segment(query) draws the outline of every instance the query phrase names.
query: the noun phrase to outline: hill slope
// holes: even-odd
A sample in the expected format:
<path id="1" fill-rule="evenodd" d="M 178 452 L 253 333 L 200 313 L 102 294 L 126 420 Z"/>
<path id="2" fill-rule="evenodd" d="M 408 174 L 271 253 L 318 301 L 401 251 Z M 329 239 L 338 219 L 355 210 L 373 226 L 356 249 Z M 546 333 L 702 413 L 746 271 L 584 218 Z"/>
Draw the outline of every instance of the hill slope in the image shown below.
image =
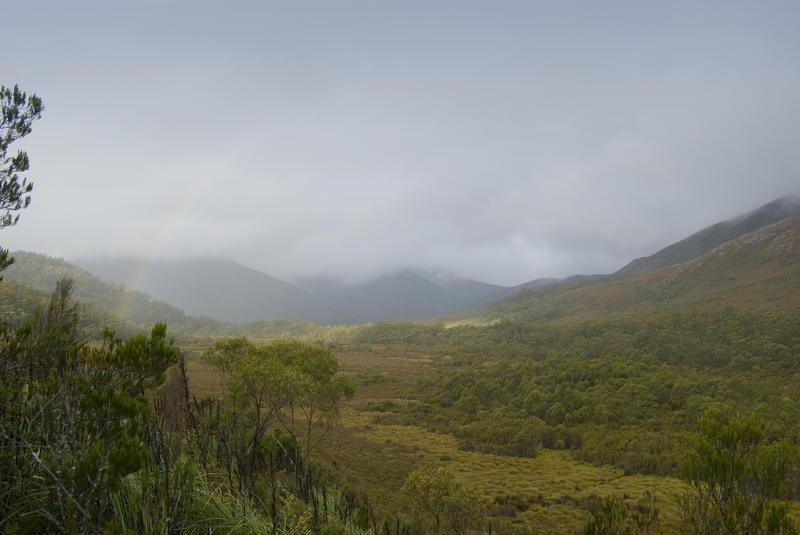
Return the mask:
<path id="1" fill-rule="evenodd" d="M 19 327 L 34 316 L 37 310 L 44 312 L 47 308 L 53 287 L 48 291 L 38 289 L 17 280 L 6 277 L 0 282 L 0 323 L 13 328 Z M 83 335 L 89 338 L 99 338 L 104 328 L 109 328 L 115 331 L 118 335 L 126 337 L 145 330 L 144 327 L 121 321 L 113 315 L 92 303 L 78 300 L 81 312 L 78 325 Z"/>
<path id="2" fill-rule="evenodd" d="M 16 262 L 4 273 L 6 280 L 1 284 L 16 282 L 8 287 L 9 299 L 23 299 L 26 303 L 31 300 L 22 298 L 29 292 L 20 285 L 24 285 L 39 291 L 41 296 L 45 296 L 55 288 L 56 281 L 64 277 L 72 278 L 75 282 L 74 297 L 82 302 L 91 303 L 105 312 L 106 322 L 131 322 L 137 326 L 149 328 L 156 322 L 165 322 L 173 329 L 189 329 L 216 328 L 220 323 L 209 318 L 192 318 L 177 308 L 164 302 L 151 299 L 150 296 L 102 281 L 87 271 L 64 260 L 36 253 L 17 251 L 13 253 Z M 31 308 L 24 306 L 25 312 L 30 312 Z M 12 298 L 14 292 L 20 295 Z"/>
<path id="3" fill-rule="evenodd" d="M 230 261 L 218 258 L 206 258 L 168 262 L 145 262 L 139 259 L 85 259 L 78 262 L 102 279 L 135 288 L 177 306 L 191 315 L 213 317 L 223 321 L 242 322 L 257 319 L 265 320 L 278 319 L 306 319 L 313 310 L 312 298 L 309 293 L 294 285 Z"/>
<path id="4" fill-rule="evenodd" d="M 780 198 L 743 215 L 715 224 L 665 248 L 650 256 L 636 259 L 618 271 L 619 274 L 629 274 L 649 272 L 693 259 L 702 255 L 730 240 L 776 222 L 787 217 L 793 217 L 800 216 L 800 196 L 795 195 Z"/>
<path id="5" fill-rule="evenodd" d="M 526 290 L 473 313 L 472 318 L 489 321 L 504 317 L 534 321 L 575 320 L 604 317 L 610 314 L 639 311 L 656 307 L 676 307 L 705 303 L 728 303 L 752 307 L 766 307 L 785 308 L 800 306 L 800 217 L 785 219 L 734 239 L 693 260 L 656 271 L 631 275 L 618 274 L 587 283 L 545 288 L 538 291 Z"/>

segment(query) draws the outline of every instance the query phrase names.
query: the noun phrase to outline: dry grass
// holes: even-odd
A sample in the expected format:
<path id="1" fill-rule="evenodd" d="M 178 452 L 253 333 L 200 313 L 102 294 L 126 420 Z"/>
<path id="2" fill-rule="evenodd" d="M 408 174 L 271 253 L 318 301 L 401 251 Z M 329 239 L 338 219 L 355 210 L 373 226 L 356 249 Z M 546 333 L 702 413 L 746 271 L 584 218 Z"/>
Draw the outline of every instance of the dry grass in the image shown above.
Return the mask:
<path id="1" fill-rule="evenodd" d="M 660 507 L 661 526 L 664 533 L 677 533 L 679 520 L 677 500 L 688 488 L 682 481 L 673 478 L 639 475 L 625 475 L 621 469 L 595 466 L 573 460 L 564 452 L 543 450 L 537 458 L 510 457 L 458 450 L 456 441 L 452 436 L 433 433 L 417 427 L 367 424 L 368 414 L 348 414 L 347 425 L 359 427 L 358 434 L 375 444 L 386 444 L 413 449 L 416 453 L 417 464 L 439 464 L 448 468 L 485 503 L 490 504 L 507 496 L 518 497 L 517 501 L 527 504 L 526 510 L 511 509 L 509 514 L 514 513 L 511 523 L 527 527 L 535 533 L 571 534 L 579 532 L 588 517 L 584 504 L 588 496 L 616 494 L 635 502 L 648 489 L 657 495 Z"/>
<path id="2" fill-rule="evenodd" d="M 432 359 L 429 355 L 421 354 L 397 354 L 385 352 L 342 352 L 337 354 L 341 373 L 351 377 L 357 385 L 356 393 L 353 401 L 357 404 L 365 401 L 392 398 L 407 398 L 408 386 L 409 382 L 413 382 L 433 372 Z"/>
<path id="3" fill-rule="evenodd" d="M 625 475 L 621 469 L 601 467 L 575 461 L 565 452 L 543 450 L 537 458 L 509 457 L 459 450 L 454 437 L 427 431 L 418 427 L 374 424 L 372 419 L 378 414 L 359 410 L 366 401 L 401 398 L 409 383 L 434 371 L 430 359 L 423 355 L 395 355 L 384 353 L 348 353 L 339 355 L 341 370 L 348 375 L 366 377 L 376 373 L 387 380 L 359 386 L 358 395 L 343 412 L 343 427 L 322 456 L 353 481 L 361 481 L 362 488 L 398 510 L 405 509 L 401 488 L 403 479 L 408 472 L 420 466 L 439 464 L 447 467 L 487 505 L 513 495 L 516 502 L 524 504 L 523 509 L 504 507 L 505 521 L 536 533 L 571 534 L 580 532 L 588 516 L 583 503 L 589 496 L 617 494 L 635 502 L 647 489 L 653 491 L 659 499 L 663 533 L 677 533 L 679 518 L 677 499 L 688 487 L 680 480 L 655 476 Z"/>
<path id="4" fill-rule="evenodd" d="M 224 378 L 219 370 L 197 358 L 189 357 L 186 361 L 186 367 L 191 393 L 198 397 L 221 397 L 226 391 Z"/>
<path id="5" fill-rule="evenodd" d="M 412 380 L 420 378 L 430 372 L 432 359 L 429 355 L 404 353 L 398 354 L 379 352 L 360 353 L 354 352 L 338 352 L 337 356 L 339 363 L 340 372 L 345 375 L 355 376 L 373 373 L 396 380 Z"/>

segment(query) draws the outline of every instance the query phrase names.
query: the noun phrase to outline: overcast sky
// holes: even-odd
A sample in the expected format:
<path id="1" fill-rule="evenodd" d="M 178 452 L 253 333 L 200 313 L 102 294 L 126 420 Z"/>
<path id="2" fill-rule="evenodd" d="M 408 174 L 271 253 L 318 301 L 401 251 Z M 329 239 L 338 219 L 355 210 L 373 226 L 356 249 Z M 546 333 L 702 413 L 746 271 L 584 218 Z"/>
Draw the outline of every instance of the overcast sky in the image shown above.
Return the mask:
<path id="1" fill-rule="evenodd" d="M 0 230 L 0 245 L 70 258 L 92 255 L 182 256 L 221 255 L 287 280 L 323 272 L 353 280 L 404 267 L 436 268 L 508 286 L 539 277 L 615 271 L 633 258 L 649 254 L 701 228 L 800 189 L 800 2 L 609 2 L 459 1 L 114 2 L 16 2 L 3 7 L 0 83 L 40 94 L 47 109 L 29 137 L 11 147 L 29 151 L 34 199 L 16 227 Z"/>

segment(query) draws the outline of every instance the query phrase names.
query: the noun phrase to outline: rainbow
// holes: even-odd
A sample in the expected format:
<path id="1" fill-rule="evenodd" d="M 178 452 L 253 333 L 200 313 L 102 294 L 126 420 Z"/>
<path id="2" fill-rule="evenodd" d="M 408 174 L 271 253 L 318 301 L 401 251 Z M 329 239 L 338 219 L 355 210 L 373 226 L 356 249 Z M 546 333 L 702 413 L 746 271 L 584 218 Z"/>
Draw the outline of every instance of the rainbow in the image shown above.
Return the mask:
<path id="1" fill-rule="evenodd" d="M 183 204 L 182 209 L 172 211 L 173 215 L 160 227 L 161 231 L 148 242 L 150 246 L 144 255 L 136 257 L 133 270 L 125 284 L 126 289 L 121 296 L 117 306 L 113 312 L 118 319 L 124 320 L 130 317 L 130 307 L 135 294 L 166 245 L 168 240 L 172 236 L 173 230 L 177 228 L 179 219 L 178 213 L 185 213 L 189 203 L 188 199 Z"/>

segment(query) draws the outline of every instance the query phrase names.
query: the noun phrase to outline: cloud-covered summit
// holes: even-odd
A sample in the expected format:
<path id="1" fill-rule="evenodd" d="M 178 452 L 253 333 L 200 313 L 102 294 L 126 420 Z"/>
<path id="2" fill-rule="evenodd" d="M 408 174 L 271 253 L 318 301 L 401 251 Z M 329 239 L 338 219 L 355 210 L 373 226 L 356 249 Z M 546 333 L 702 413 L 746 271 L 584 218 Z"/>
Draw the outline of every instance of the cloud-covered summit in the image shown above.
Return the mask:
<path id="1" fill-rule="evenodd" d="M 527 2 L 280 3 L 264 2 L 213 3 L 175 1 L 115 5 L 101 2 L 43 3 L 35 24 L 7 24 L 2 84 L 15 84 L 42 96 L 47 110 L 23 145 L 31 155 L 34 196 L 18 227 L 2 230 L 0 245 L 63 256 L 122 255 L 168 258 L 218 253 L 285 279 L 327 273 L 357 281 L 406 266 L 440 269 L 508 286 L 539 277 L 611 271 L 695 230 L 796 190 L 800 173 L 800 6 L 791 2 L 581 3 L 558 6 Z M 4 10 L 5 21 L 26 21 L 28 7 L 19 3 Z"/>

